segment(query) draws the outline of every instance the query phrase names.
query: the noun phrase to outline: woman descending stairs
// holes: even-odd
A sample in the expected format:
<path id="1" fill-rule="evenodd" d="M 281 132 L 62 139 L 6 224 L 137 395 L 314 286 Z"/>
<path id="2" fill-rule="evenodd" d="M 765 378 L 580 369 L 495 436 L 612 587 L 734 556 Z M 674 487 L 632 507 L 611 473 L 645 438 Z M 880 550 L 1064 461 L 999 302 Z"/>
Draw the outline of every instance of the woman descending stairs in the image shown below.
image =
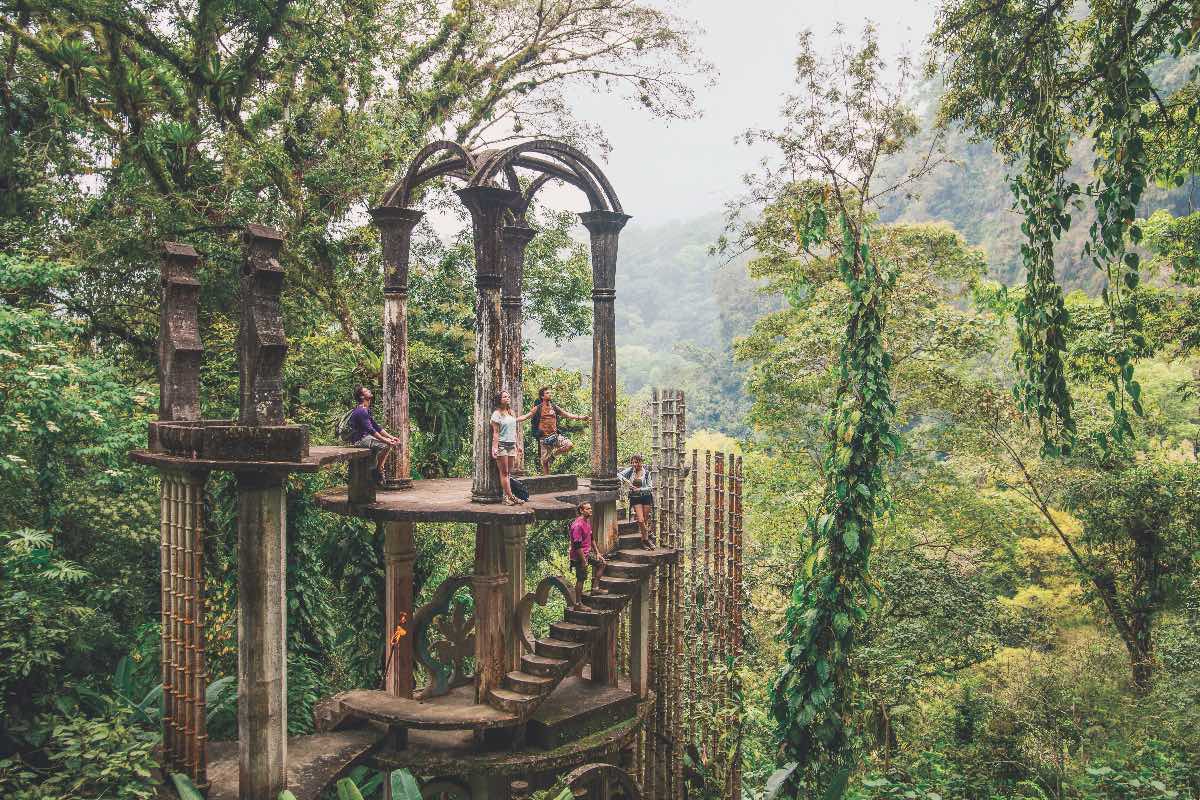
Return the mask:
<path id="1" fill-rule="evenodd" d="M 521 656 L 521 668 L 506 674 L 503 688 L 491 689 L 488 702 L 497 709 L 528 719 L 565 677 L 574 673 L 591 652 L 591 646 L 608 629 L 615 629 L 621 612 L 637 593 L 645 587 L 660 563 L 674 557 L 677 552 L 668 548 L 644 548 L 635 522 L 620 522 L 618 532 L 618 549 L 609 553 L 604 575 L 596 583 L 600 586 L 582 594 L 583 609 L 567 608 L 563 620 L 551 624 L 549 636 L 533 641 L 533 652 Z"/>

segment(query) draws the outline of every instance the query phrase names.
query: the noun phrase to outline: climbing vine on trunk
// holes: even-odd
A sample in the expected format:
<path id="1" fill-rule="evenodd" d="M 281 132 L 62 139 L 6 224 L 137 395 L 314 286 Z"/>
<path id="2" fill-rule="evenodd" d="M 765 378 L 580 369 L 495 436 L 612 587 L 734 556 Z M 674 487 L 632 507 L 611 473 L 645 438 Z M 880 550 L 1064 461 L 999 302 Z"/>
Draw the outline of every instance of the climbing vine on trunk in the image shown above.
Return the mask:
<path id="1" fill-rule="evenodd" d="M 851 660 L 856 629 L 879 598 L 868 568 L 876 520 L 888 505 L 883 466 L 888 456 L 897 453 L 901 442 L 890 426 L 895 408 L 889 384 L 890 359 L 884 339 L 888 295 L 895 282 L 895 272 L 873 257 L 865 230 L 858 231 L 841 215 L 841 253 L 838 262 L 839 273 L 849 293 L 849 316 L 839 358 L 839 377 L 829 419 L 830 438 L 824 461 L 827 483 L 820 511 L 809 523 L 811 547 L 787 610 L 783 638 L 790 644 L 784 668 L 773 686 L 773 714 L 781 733 L 783 755 L 788 762 L 806 765 L 814 774 L 832 775 L 850 765 L 854 751 L 855 678 Z M 827 238 L 827 229 L 818 226 L 807 231 L 814 245 Z M 803 774 L 794 770 L 789 784 L 795 793 Z"/>

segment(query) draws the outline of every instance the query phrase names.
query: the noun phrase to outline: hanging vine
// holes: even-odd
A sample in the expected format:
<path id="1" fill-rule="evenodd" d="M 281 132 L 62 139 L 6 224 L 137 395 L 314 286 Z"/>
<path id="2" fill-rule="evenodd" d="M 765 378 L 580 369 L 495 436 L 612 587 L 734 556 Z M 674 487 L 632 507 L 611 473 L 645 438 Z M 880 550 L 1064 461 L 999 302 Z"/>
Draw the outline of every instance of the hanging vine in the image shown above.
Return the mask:
<path id="1" fill-rule="evenodd" d="M 1067 206 L 1080 187 L 1064 178 L 1070 162 L 1067 152 L 1068 137 L 1059 124 L 1053 109 L 1043 109 L 1034 122 L 1028 136 L 1024 171 L 1010 182 L 1017 206 L 1024 216 L 1021 228 L 1027 240 L 1020 246 L 1027 279 L 1015 311 L 1018 346 L 1013 359 L 1018 372 L 1013 392 L 1018 405 L 1027 416 L 1038 420 L 1047 452 L 1069 450 L 1075 427 L 1065 367 L 1066 331 L 1069 321 L 1062 290 L 1056 280 L 1054 257 L 1055 243 L 1072 222 Z"/>
<path id="2" fill-rule="evenodd" d="M 1145 188 L 1150 167 L 1144 144 L 1149 114 L 1144 108 L 1152 101 L 1152 86 L 1145 71 L 1134 54 L 1131 38 L 1142 14 L 1135 2 L 1124 2 L 1110 15 L 1095 20 L 1096 45 L 1092 49 L 1092 69 L 1104 78 L 1098 83 L 1091 119 L 1098 156 L 1094 166 L 1095 177 L 1088 188 L 1094 199 L 1097 216 L 1084 249 L 1094 265 L 1107 273 L 1102 296 L 1109 313 L 1108 331 L 1111 349 L 1108 357 L 1110 386 L 1106 397 L 1114 415 L 1110 435 L 1117 440 L 1132 435 L 1129 410 L 1141 416 L 1140 386 L 1134 378 L 1133 360 L 1146 345 L 1136 301 L 1132 298 L 1140 280 L 1140 255 L 1128 249 L 1127 243 L 1138 244 L 1143 234 L 1134 222 L 1137 208 Z"/>
<path id="3" fill-rule="evenodd" d="M 1076 430 L 1065 366 L 1069 317 L 1055 273 L 1055 244 L 1072 222 L 1068 207 L 1080 188 L 1065 177 L 1071 162 L 1068 152 L 1070 137 L 1061 117 L 1055 83 L 1057 76 L 1056 52 L 1049 37 L 1031 53 L 1032 88 L 1029 126 L 1024 146 L 1024 169 L 1010 183 L 1016 206 L 1023 215 L 1021 255 L 1026 274 L 1025 286 L 1016 308 L 1017 345 L 1013 360 L 1018 372 L 1013 393 L 1019 407 L 1027 417 L 1037 419 L 1047 453 L 1068 452 Z"/>
<path id="4" fill-rule="evenodd" d="M 856 630 L 879 597 L 869 573 L 869 559 L 875 538 L 875 521 L 888 506 L 883 467 L 886 458 L 899 450 L 900 440 L 890 427 L 895 409 L 889 383 L 891 359 L 885 348 L 884 334 L 888 295 L 895 281 L 895 272 L 873 257 L 865 230 L 857 231 L 843 213 L 841 220 L 841 248 L 838 270 L 849 293 L 849 316 L 839 358 L 839 376 L 829 419 L 829 444 L 824 458 L 827 486 L 820 510 L 809 522 L 811 544 L 801 577 L 793 589 L 782 637 L 789 645 L 785 665 L 772 688 L 773 715 L 780 730 L 783 760 L 790 763 L 779 776 L 790 796 L 797 796 L 806 773 L 842 781 L 856 751 L 852 721 L 855 709 L 855 678 L 850 659 Z M 806 214 L 802 246 L 823 243 L 829 236 L 823 210 Z"/>

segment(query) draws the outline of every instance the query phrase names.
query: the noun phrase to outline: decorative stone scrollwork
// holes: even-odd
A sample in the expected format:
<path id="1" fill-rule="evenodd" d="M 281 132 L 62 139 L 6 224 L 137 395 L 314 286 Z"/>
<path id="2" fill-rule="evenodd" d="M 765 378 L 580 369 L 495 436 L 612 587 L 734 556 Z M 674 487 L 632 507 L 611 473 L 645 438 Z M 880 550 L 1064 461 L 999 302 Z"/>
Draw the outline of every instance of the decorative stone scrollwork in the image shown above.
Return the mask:
<path id="1" fill-rule="evenodd" d="M 563 784 L 570 789 L 575 797 L 591 800 L 641 800 L 642 795 L 637 785 L 626 771 L 615 765 L 595 763 L 581 766 L 570 773 L 563 779 Z"/>
<path id="2" fill-rule="evenodd" d="M 552 589 L 557 589 L 563 596 L 568 606 L 574 603 L 572 586 L 562 576 L 548 576 L 541 581 L 533 592 L 526 594 L 520 601 L 514 611 L 514 627 L 520 637 L 525 648 L 530 652 L 534 651 L 534 639 L 530 618 L 532 607 L 535 602 L 540 606 L 546 606 Z"/>
<path id="3" fill-rule="evenodd" d="M 414 631 L 414 651 L 416 660 L 429 674 L 430 682 L 416 694 L 418 699 L 427 699 L 444 695 L 453 689 L 470 683 L 474 676 L 467 673 L 466 659 L 475 656 L 475 618 L 468 614 L 466 601 L 455 598 L 458 591 L 472 582 L 472 576 L 460 575 L 449 578 L 442 583 L 429 603 L 417 610 L 413 617 Z M 441 637 L 435 642 L 431 642 L 430 633 L 432 627 Z"/>

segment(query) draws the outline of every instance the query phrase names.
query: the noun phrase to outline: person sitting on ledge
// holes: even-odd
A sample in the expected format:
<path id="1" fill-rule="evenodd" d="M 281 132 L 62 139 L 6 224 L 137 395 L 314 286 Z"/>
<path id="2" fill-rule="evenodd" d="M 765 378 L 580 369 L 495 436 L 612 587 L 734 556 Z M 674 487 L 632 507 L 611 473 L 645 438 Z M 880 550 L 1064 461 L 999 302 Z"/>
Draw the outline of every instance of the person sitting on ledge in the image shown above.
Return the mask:
<path id="1" fill-rule="evenodd" d="M 371 414 L 370 408 L 373 398 L 372 391 L 362 386 L 358 386 L 353 393 L 358 404 L 351 413 L 349 418 L 350 440 L 353 446 L 370 449 L 376 456 L 376 465 L 372 472 L 372 478 L 379 484 L 383 483 L 382 468 L 385 460 L 392 448 L 398 445 L 400 441 L 378 425 Z"/>
<path id="2" fill-rule="evenodd" d="M 618 476 L 629 488 L 630 509 L 638 523 L 643 547 L 648 549 L 652 547 L 649 532 L 648 514 L 653 508 L 653 488 L 652 479 L 649 469 L 645 467 L 643 458 L 639 453 L 631 457 L 631 466 L 618 472 Z"/>
<path id="3" fill-rule="evenodd" d="M 517 417 L 512 414 L 510 393 L 503 390 L 496 399 L 491 420 L 492 439 L 491 448 L 492 458 L 496 461 L 503 492 L 503 502 L 507 505 L 517 505 L 525 503 L 513 495 L 511 488 L 510 477 L 523 451 L 523 447 L 519 440 L 517 431 L 518 423 L 530 418 L 533 412 Z"/>
<path id="4" fill-rule="evenodd" d="M 594 544 L 591 523 L 592 508 L 590 503 L 585 502 L 578 506 L 578 516 L 572 523 L 570 529 L 570 561 L 576 581 L 575 590 L 575 611 L 584 609 L 582 598 L 584 582 L 587 576 L 588 566 L 590 563 L 593 569 L 592 586 L 594 592 L 599 591 L 598 582 L 604 572 L 607 562 L 597 550 Z"/>
<path id="5" fill-rule="evenodd" d="M 541 387 L 538 392 L 538 400 L 527 416 L 532 416 L 532 425 L 539 442 L 539 459 L 543 476 L 550 474 L 550 466 L 553 459 L 570 451 L 573 447 L 572 441 L 558 431 L 558 417 L 580 421 L 590 421 L 590 417 L 571 414 L 558 407 L 553 401 L 549 387 Z"/>

